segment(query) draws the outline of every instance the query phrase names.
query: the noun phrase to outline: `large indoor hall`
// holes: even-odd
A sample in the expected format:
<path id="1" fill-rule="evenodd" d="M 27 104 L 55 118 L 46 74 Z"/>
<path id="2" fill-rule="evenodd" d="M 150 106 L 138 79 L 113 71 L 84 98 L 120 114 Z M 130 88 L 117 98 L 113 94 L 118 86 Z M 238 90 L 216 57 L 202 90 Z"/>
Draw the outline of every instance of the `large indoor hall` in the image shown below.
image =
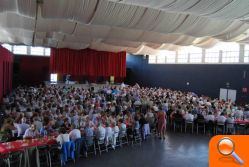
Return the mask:
<path id="1" fill-rule="evenodd" d="M 248 167 L 249 114 L 249 1 L 245 0 L 0 0 L 0 167 L 186 167 Z"/>

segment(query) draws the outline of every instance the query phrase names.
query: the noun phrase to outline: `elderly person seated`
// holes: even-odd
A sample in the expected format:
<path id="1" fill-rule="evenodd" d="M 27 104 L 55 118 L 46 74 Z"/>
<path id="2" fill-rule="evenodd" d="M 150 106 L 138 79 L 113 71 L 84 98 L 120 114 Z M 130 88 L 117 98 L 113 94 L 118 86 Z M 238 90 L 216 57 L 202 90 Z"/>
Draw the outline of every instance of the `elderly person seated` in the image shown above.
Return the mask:
<path id="1" fill-rule="evenodd" d="M 26 123 L 26 119 L 24 116 L 21 120 L 21 124 L 14 124 L 17 129 L 17 133 L 18 133 L 17 137 L 22 137 L 22 136 L 29 127 L 30 126 Z"/>
<path id="2" fill-rule="evenodd" d="M 106 145 L 112 144 L 111 143 L 113 140 L 113 136 L 114 132 L 113 134 L 113 129 L 111 128 L 109 123 L 106 123 L 106 125 L 105 132 L 106 130 L 105 135 L 105 139 Z"/>
<path id="3" fill-rule="evenodd" d="M 208 113 L 205 117 L 205 121 L 207 122 L 211 121 L 214 122 L 215 118 L 214 114 L 212 112 L 208 112 Z"/>
<path id="4" fill-rule="evenodd" d="M 240 108 L 242 107 L 238 107 L 238 109 L 234 111 L 234 115 L 235 119 L 239 119 L 239 120 L 243 119 L 243 114 L 244 114 L 242 109 Z"/>
<path id="5" fill-rule="evenodd" d="M 226 120 L 226 122 L 227 132 L 233 134 L 235 129 L 234 128 L 234 119 L 231 114 L 228 114 L 228 116 Z"/>
<path id="6" fill-rule="evenodd" d="M 231 114 L 228 114 L 228 117 L 226 119 L 226 123 L 229 124 L 233 124 L 234 123 L 234 119 Z"/>
<path id="7" fill-rule="evenodd" d="M 38 118 L 39 117 L 34 117 L 33 120 L 33 124 L 35 124 L 38 131 L 40 131 L 43 126 L 42 120 L 41 122 Z"/>
<path id="8" fill-rule="evenodd" d="M 65 142 L 69 142 L 70 140 L 70 139 L 69 135 L 64 127 L 61 127 L 59 130 L 59 134 L 56 139 L 57 142 L 62 146 Z"/>
<path id="9" fill-rule="evenodd" d="M 74 124 L 72 126 L 73 129 L 69 132 L 69 136 L 72 141 L 76 141 L 74 140 L 79 139 L 81 138 L 81 133 L 79 129 L 78 130 Z"/>
<path id="10" fill-rule="evenodd" d="M 113 145 L 112 146 L 114 150 L 116 146 L 116 139 L 118 138 L 119 134 L 119 128 L 116 123 L 117 122 L 113 122 L 112 126 L 113 124 L 113 130 L 112 128 L 113 132 Z"/>
<path id="11" fill-rule="evenodd" d="M 249 108 L 247 107 L 244 112 L 244 118 L 245 120 L 249 120 Z"/>
<path id="12" fill-rule="evenodd" d="M 122 135 L 126 134 L 126 129 L 127 129 L 126 125 L 123 120 L 124 119 L 119 119 L 119 131 L 120 129 L 119 133 Z"/>
<path id="13" fill-rule="evenodd" d="M 24 139 L 34 138 L 39 137 L 40 134 L 39 133 L 37 129 L 36 130 L 36 125 L 35 124 L 31 124 L 30 128 L 26 129 L 26 130 L 23 136 Z"/>
<path id="14" fill-rule="evenodd" d="M 100 121 L 98 127 L 96 131 L 96 136 L 98 140 L 104 140 L 105 139 L 106 129 L 103 127 L 101 122 Z"/>
<path id="15" fill-rule="evenodd" d="M 185 121 L 189 122 L 193 122 L 194 118 L 194 115 L 193 114 L 188 112 L 187 110 L 186 113 L 184 116 Z"/>
<path id="16" fill-rule="evenodd" d="M 220 114 L 221 115 L 217 117 L 217 123 L 220 124 L 225 124 L 227 118 L 225 117 L 223 112 Z"/>
<path id="17" fill-rule="evenodd" d="M 8 119 L 5 119 L 3 124 L 0 130 L 0 142 L 5 142 L 10 141 L 15 139 L 14 137 L 13 139 L 12 131 L 16 129 L 15 128 L 13 125 L 13 120 L 10 118 L 6 118 Z"/>
<path id="18" fill-rule="evenodd" d="M 93 128 L 91 128 L 89 123 L 90 122 L 86 123 L 84 131 L 85 141 L 86 141 L 85 145 L 86 143 L 85 148 L 85 155 L 87 158 L 87 153 L 88 147 L 93 145 L 94 143 L 94 133 Z"/>

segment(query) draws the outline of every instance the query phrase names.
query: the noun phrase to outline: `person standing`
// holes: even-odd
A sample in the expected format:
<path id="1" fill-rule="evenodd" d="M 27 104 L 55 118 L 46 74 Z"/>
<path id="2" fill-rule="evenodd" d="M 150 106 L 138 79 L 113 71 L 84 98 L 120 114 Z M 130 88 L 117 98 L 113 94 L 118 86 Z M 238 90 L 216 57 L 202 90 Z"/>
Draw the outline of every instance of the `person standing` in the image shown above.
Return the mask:
<path id="1" fill-rule="evenodd" d="M 165 139 L 166 131 L 166 114 L 160 107 L 160 110 L 157 115 L 158 119 L 158 128 L 159 138 L 162 139 L 162 138 Z"/>

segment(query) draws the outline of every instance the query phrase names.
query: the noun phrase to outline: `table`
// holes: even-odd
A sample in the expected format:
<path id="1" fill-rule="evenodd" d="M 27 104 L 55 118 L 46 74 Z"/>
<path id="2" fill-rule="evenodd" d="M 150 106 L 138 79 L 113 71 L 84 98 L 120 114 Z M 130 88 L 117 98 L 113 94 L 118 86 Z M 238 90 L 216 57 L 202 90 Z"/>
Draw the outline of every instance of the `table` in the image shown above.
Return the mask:
<path id="1" fill-rule="evenodd" d="M 249 124 L 249 120 L 235 120 L 234 123 L 237 124 L 241 124 L 245 125 Z"/>
<path id="2" fill-rule="evenodd" d="M 0 154 L 7 155 L 5 154 L 9 154 L 12 152 L 20 151 L 24 151 L 25 162 L 25 166 L 31 167 L 30 166 L 29 158 L 28 149 L 33 148 L 35 148 L 37 153 L 37 165 L 38 167 L 40 166 L 39 161 L 39 152 L 37 148 L 40 146 L 52 145 L 57 143 L 55 139 L 55 137 L 51 136 L 52 137 L 48 137 L 33 139 L 17 140 L 12 142 L 0 143 Z M 10 164 L 9 165 L 10 167 Z"/>

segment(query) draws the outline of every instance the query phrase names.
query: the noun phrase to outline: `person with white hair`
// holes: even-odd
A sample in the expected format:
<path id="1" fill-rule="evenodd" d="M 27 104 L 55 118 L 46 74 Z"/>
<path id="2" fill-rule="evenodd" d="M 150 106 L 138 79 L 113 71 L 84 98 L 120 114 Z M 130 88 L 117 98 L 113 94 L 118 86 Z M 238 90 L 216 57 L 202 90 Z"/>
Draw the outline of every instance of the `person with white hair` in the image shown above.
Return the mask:
<path id="1" fill-rule="evenodd" d="M 96 136 L 98 140 L 104 140 L 105 138 L 106 133 L 106 129 L 101 125 L 103 124 L 99 122 L 99 125 L 96 131 Z"/>
<path id="2" fill-rule="evenodd" d="M 184 116 L 185 121 L 193 121 L 194 119 L 194 115 L 188 111 L 186 111 L 186 114 Z"/>
<path id="3" fill-rule="evenodd" d="M 33 124 L 37 127 L 36 128 L 40 133 L 41 128 L 42 130 L 43 124 L 38 118 L 39 117 L 36 117 L 32 119 L 34 120 Z"/>
<path id="4" fill-rule="evenodd" d="M 15 125 L 17 129 L 17 137 L 22 137 L 20 136 L 24 135 L 25 131 L 29 128 L 29 126 L 26 122 L 26 118 L 24 116 L 21 120 L 21 124 L 15 124 Z"/>
<path id="5" fill-rule="evenodd" d="M 113 128 L 111 128 L 109 123 L 106 123 L 105 134 L 105 139 L 106 145 L 108 145 L 112 144 L 113 138 L 113 133 L 114 133 L 112 129 Z"/>
<path id="6" fill-rule="evenodd" d="M 207 112 L 209 113 L 205 116 L 205 121 L 207 122 L 211 121 L 214 122 L 215 118 L 214 114 L 210 111 L 211 112 Z"/>
<path id="7" fill-rule="evenodd" d="M 39 136 L 39 132 L 37 131 L 36 126 L 37 125 L 33 124 L 27 129 L 26 130 L 24 134 L 23 137 L 25 139 L 35 138 Z"/>
<path id="8" fill-rule="evenodd" d="M 235 119 L 237 119 L 241 120 L 243 117 L 243 113 L 244 115 L 243 110 L 239 107 L 235 110 L 234 115 Z"/>
<path id="9" fill-rule="evenodd" d="M 117 122 L 113 122 L 112 124 L 113 126 L 113 130 L 112 128 L 113 132 L 113 143 L 112 146 L 114 150 L 116 146 L 116 139 L 118 138 L 119 134 L 119 128 L 116 123 Z"/>
<path id="10" fill-rule="evenodd" d="M 69 132 L 69 136 L 72 141 L 76 141 L 74 140 L 79 139 L 81 138 L 81 133 L 79 129 L 77 129 L 77 128 L 73 123 L 72 128 L 73 129 Z"/>

